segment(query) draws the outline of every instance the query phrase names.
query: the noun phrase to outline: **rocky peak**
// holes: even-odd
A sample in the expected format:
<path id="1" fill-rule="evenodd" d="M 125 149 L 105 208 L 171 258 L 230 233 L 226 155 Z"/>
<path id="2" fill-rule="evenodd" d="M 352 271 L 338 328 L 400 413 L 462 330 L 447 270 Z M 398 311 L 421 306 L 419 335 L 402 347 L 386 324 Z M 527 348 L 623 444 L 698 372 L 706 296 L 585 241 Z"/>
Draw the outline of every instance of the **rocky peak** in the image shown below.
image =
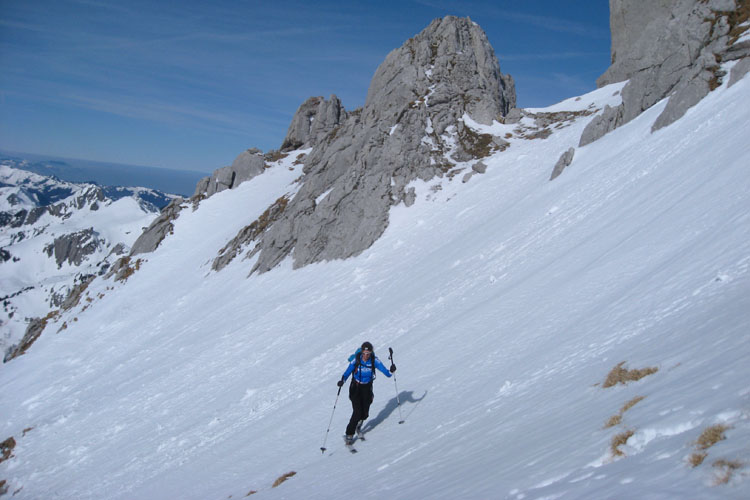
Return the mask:
<path id="1" fill-rule="evenodd" d="M 488 124 L 503 117 L 515 104 L 515 92 L 512 78 L 501 74 L 496 56 L 481 28 L 469 19 L 449 16 L 432 22 L 426 29 L 389 54 L 372 79 L 364 109 L 345 114 L 334 95 L 329 102 L 314 97 L 305 102 L 295 116 L 284 144 L 288 148 L 308 143 L 313 148 L 304 161 L 304 179 L 294 198 L 270 208 L 264 216 L 262 233 L 254 229 L 262 225 L 255 221 L 245 228 L 221 250 L 213 266 L 217 271 L 226 265 L 252 241 L 257 242 L 250 255 L 260 254 L 253 271 L 265 272 L 288 256 L 292 256 L 295 268 L 317 261 L 354 256 L 371 246 L 387 227 L 390 207 L 401 202 L 413 203 L 414 191 L 406 188 L 411 181 L 445 175 L 459 163 L 476 161 L 501 145 L 502 139 L 476 134 L 464 121 L 465 114 L 478 122 Z M 320 132 L 313 132 L 318 123 Z"/>
<path id="2" fill-rule="evenodd" d="M 372 119 L 387 119 L 393 126 L 404 107 L 428 98 L 433 106 L 457 100 L 462 108 L 477 122 L 491 124 L 493 119 L 498 119 L 515 106 L 515 91 L 512 78 L 508 75 L 502 75 L 494 51 L 482 29 L 468 18 L 447 17 L 436 19 L 423 31 L 389 54 L 376 71 L 369 88 L 363 117 L 365 121 Z"/>

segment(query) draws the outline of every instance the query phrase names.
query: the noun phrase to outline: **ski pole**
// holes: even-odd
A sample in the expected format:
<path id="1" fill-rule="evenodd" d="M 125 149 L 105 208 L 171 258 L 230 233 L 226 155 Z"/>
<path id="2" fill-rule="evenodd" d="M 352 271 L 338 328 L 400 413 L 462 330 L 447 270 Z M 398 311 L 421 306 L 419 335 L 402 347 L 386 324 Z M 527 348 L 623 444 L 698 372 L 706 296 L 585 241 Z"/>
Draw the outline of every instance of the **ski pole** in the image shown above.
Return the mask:
<path id="1" fill-rule="evenodd" d="M 392 372 L 393 374 L 394 381 L 396 393 L 397 405 L 399 412 L 400 419 L 399 424 L 403 424 L 404 422 L 401 411 L 400 404 L 399 393 L 395 373 Z M 391 361 L 391 365 L 392 369 L 395 369 L 395 365 L 393 361 L 393 351 L 391 347 L 389 347 L 389 360 Z"/>
<path id="2" fill-rule="evenodd" d="M 338 389 L 332 412 L 324 440 L 323 446 L 320 447 L 322 453 L 326 453 L 325 452 L 327 448 L 325 446 L 330 429 L 333 417 L 336 407 L 339 396 L 341 391 L 342 386 L 341 384 Z"/>

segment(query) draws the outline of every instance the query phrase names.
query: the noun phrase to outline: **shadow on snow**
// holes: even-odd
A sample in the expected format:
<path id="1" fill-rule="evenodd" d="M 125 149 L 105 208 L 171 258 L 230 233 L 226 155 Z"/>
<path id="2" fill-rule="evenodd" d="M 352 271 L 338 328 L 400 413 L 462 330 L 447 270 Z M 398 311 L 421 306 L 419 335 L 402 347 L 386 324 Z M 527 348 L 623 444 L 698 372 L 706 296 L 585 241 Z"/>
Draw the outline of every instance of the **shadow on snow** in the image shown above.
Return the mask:
<path id="1" fill-rule="evenodd" d="M 366 433 L 374 429 L 388 418 L 398 408 L 399 400 L 403 410 L 405 403 L 414 403 L 414 405 L 408 413 L 404 416 L 403 421 L 406 421 L 420 403 L 427 395 L 427 391 L 418 399 L 414 397 L 413 391 L 403 391 L 398 395 L 398 399 L 395 397 L 391 398 L 382 410 L 373 418 L 367 421 L 363 428 L 363 432 Z"/>

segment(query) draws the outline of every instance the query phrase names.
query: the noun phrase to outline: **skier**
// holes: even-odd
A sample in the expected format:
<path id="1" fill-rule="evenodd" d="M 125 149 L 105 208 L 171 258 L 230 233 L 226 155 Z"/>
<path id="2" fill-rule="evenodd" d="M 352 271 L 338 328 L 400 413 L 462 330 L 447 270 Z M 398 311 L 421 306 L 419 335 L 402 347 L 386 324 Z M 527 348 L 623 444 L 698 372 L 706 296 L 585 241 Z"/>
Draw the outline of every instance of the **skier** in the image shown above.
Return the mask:
<path id="1" fill-rule="evenodd" d="M 346 444 L 351 445 L 354 441 L 355 430 L 361 438 L 362 432 L 362 422 L 369 417 L 369 408 L 375 397 L 372 388 L 376 367 L 389 378 L 396 370 L 395 364 L 391 366 L 389 372 L 373 352 L 373 345 L 369 342 L 364 342 L 349 364 L 341 379 L 337 383 L 338 387 L 342 387 L 347 378 L 352 374 L 352 379 L 349 389 L 349 398 L 352 404 L 352 414 L 346 429 Z"/>

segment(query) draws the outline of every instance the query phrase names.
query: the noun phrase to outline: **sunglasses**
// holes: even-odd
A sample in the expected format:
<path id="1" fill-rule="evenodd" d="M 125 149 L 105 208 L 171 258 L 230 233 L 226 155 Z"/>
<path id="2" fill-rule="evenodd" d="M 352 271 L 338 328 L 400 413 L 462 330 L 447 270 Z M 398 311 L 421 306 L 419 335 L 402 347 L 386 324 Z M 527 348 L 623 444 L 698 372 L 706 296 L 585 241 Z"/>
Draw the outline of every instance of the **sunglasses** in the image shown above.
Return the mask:
<path id="1" fill-rule="evenodd" d="M 369 349 L 365 348 L 364 350 L 363 348 L 361 352 L 364 353 L 369 353 L 372 351 Z"/>

